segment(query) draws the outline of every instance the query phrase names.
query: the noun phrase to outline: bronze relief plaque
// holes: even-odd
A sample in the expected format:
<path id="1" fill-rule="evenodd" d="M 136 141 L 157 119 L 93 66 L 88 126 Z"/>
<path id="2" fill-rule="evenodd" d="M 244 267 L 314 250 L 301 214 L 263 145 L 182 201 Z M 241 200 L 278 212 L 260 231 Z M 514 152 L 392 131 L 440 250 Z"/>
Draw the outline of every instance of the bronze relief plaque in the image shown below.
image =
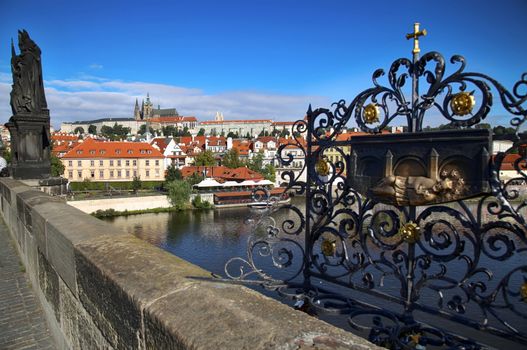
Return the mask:
<path id="1" fill-rule="evenodd" d="M 383 203 L 400 206 L 411 205 L 423 205 L 443 203 L 477 196 L 490 190 L 489 181 L 490 172 L 489 165 L 492 143 L 491 131 L 486 129 L 453 130 L 426 132 L 356 136 L 347 141 L 351 148 L 348 176 L 348 185 L 363 195 Z"/>

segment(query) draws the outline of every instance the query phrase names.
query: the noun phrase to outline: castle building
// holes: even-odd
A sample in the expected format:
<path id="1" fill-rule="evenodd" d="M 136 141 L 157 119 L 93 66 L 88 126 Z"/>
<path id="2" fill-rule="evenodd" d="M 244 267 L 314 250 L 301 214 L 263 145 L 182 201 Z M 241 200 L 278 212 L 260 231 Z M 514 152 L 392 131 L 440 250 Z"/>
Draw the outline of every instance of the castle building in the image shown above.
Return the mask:
<path id="1" fill-rule="evenodd" d="M 190 131 L 194 131 L 198 124 L 196 117 L 192 116 L 180 116 L 175 108 L 161 109 L 159 105 L 156 109 L 150 99 L 149 92 L 145 100 L 143 100 L 140 108 L 137 98 L 134 107 L 133 118 L 105 118 L 92 120 L 71 122 L 63 122 L 60 128 L 61 132 L 69 133 L 73 133 L 76 129 L 80 128 L 86 133 L 91 125 L 95 126 L 97 134 L 101 130 L 102 126 L 106 126 L 113 127 L 116 123 L 125 127 L 130 128 L 130 134 L 137 134 L 142 124 L 146 124 L 155 130 L 161 130 L 161 128 L 168 126 L 172 126 L 179 130 L 186 128 Z"/>

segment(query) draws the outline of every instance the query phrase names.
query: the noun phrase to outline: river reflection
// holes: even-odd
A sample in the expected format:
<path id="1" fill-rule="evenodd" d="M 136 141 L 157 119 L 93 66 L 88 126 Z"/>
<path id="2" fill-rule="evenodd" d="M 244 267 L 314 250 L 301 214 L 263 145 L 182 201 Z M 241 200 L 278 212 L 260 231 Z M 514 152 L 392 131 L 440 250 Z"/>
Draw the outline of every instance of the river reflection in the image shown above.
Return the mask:
<path id="1" fill-rule="evenodd" d="M 230 208 L 218 210 L 192 211 L 136 215 L 105 219 L 110 223 L 121 229 L 172 253 L 215 274 L 224 275 L 224 264 L 233 257 L 246 257 L 247 243 L 251 228 L 245 221 L 256 213 L 246 208 Z M 525 261 L 525 254 L 517 254 L 510 259 L 503 261 L 498 261 L 482 257 L 480 263 L 492 269 L 495 279 L 487 284 L 490 291 L 495 287 L 493 282 L 499 281 L 503 276 L 515 266 L 521 266 Z M 446 263 L 449 277 L 457 279 L 464 275 L 468 265 L 464 260 L 456 259 Z M 386 276 L 383 287 L 378 289 L 390 295 L 399 295 L 400 284 L 394 277 Z M 437 306 L 438 299 L 437 294 L 425 288 L 421 296 L 420 302 L 431 307 Z M 390 304 L 368 295 L 362 295 L 364 301 L 390 309 L 399 309 L 394 304 Z M 292 215 L 286 211 L 280 211 L 276 216 L 278 224 Z M 511 237 L 516 249 L 525 248 L 525 243 L 518 237 Z M 381 249 L 372 244 L 367 244 L 373 255 L 377 256 L 381 253 Z M 470 256 L 473 251 L 473 245 L 469 242 L 465 244 L 464 253 Z M 293 198 L 293 204 L 300 208 L 304 206 L 304 198 Z M 337 321 L 326 319 L 347 329 L 345 320 L 341 319 Z M 478 338 L 479 335 L 472 330 L 468 329 L 462 333 Z M 501 348 L 505 341 L 501 339 L 495 342 L 491 341 L 496 347 Z M 478 310 L 470 309 L 466 313 L 477 318 Z M 285 271 L 280 271 L 281 275 L 272 275 L 277 278 L 285 278 L 289 277 Z M 506 347 L 510 349 L 522 347 L 510 342 Z M 294 239 L 303 244 L 303 233 Z M 295 263 L 301 261 L 301 253 L 296 253 Z M 272 268 L 272 264 L 263 262 L 263 268 Z M 435 324 L 442 324 L 444 320 L 433 320 Z M 524 281 L 515 281 L 515 289 L 519 284 Z M 432 321 L 426 314 L 422 319 Z M 352 283 L 361 284 L 360 278 Z M 295 270 L 297 266 L 292 265 L 290 269 Z M 438 272 L 436 265 L 435 270 L 426 273 Z M 448 295 L 448 290 L 445 294 L 445 303 Z M 475 211 L 475 206 L 471 206 L 471 211 Z M 338 275 L 338 268 L 335 268 L 335 274 Z M 276 298 L 276 294 L 267 294 Z M 516 319 L 521 323 L 521 316 Z M 525 327 L 520 327 L 526 333 Z M 318 246 L 314 246 L 315 253 Z"/>

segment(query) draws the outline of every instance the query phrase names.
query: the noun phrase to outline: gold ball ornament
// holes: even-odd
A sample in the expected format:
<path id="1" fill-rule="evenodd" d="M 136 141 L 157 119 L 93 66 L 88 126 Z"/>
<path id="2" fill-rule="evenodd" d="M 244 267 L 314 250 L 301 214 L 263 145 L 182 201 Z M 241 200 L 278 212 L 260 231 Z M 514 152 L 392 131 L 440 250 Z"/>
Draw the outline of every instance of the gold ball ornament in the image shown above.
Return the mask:
<path id="1" fill-rule="evenodd" d="M 418 225 L 410 221 L 410 222 L 407 223 L 401 226 L 400 230 L 399 228 L 399 233 L 402 237 L 405 242 L 410 243 L 415 243 L 419 240 L 420 236 L 420 229 Z"/>
<path id="2" fill-rule="evenodd" d="M 366 124 L 371 124 L 377 122 L 379 122 L 379 118 L 380 112 L 379 107 L 374 103 L 370 103 L 364 108 L 363 115 Z"/>
<path id="3" fill-rule="evenodd" d="M 321 250 L 324 256 L 334 256 L 336 252 L 336 243 L 335 241 L 331 241 L 327 239 L 324 239 L 321 244 Z"/>
<path id="4" fill-rule="evenodd" d="M 471 113 L 475 105 L 475 100 L 474 96 L 470 93 L 466 92 L 461 92 L 454 95 L 451 100 L 450 103 L 451 108 L 454 114 L 459 116 L 463 116 Z"/>
<path id="5" fill-rule="evenodd" d="M 315 169 L 318 175 L 322 176 L 326 176 L 329 175 L 330 170 L 329 169 L 329 165 L 327 161 L 324 159 L 322 158 L 318 160 L 316 164 Z"/>

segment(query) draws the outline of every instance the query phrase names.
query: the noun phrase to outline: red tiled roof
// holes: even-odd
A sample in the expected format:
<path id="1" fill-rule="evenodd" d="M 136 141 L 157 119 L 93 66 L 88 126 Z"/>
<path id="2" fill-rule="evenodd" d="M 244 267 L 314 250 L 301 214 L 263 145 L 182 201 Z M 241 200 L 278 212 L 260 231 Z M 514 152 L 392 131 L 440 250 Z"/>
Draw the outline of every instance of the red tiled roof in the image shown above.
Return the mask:
<path id="1" fill-rule="evenodd" d="M 208 121 L 200 122 L 200 124 L 208 125 L 221 124 L 226 124 L 241 123 L 245 124 L 258 123 L 272 123 L 272 120 L 226 120 L 222 121 Z"/>
<path id="2" fill-rule="evenodd" d="M 272 123 L 272 126 L 291 126 L 296 122 L 292 121 L 277 121 Z"/>
<path id="3" fill-rule="evenodd" d="M 161 117 L 157 117 L 148 119 L 149 122 L 158 123 L 174 123 L 187 121 L 188 122 L 197 122 L 197 121 L 196 117 L 192 116 L 185 117 L 181 116 L 163 116 Z"/>
<path id="4" fill-rule="evenodd" d="M 157 146 L 157 147 L 161 153 L 163 153 L 168 145 L 167 140 L 165 137 L 157 137 L 159 138 L 155 138 L 150 141 L 150 145 L 155 146 L 153 147 Z"/>
<path id="5" fill-rule="evenodd" d="M 148 143 L 138 142 L 102 142 L 91 139 L 87 139 L 72 149 L 62 157 L 65 159 L 72 158 L 84 159 L 89 158 L 163 158 L 163 154 Z"/>
<path id="6" fill-rule="evenodd" d="M 236 196 L 250 196 L 252 193 L 252 191 L 235 191 L 231 192 L 218 192 L 213 194 L 218 197 L 218 198 Z M 271 195 L 277 195 L 281 194 L 285 192 L 285 188 L 272 188 L 270 192 Z"/>
<path id="7" fill-rule="evenodd" d="M 229 181 L 259 180 L 263 180 L 265 178 L 259 173 L 251 170 L 245 167 L 241 167 L 234 169 L 229 168 L 222 166 L 188 166 L 181 169 L 182 176 L 186 177 L 190 176 L 195 173 L 201 174 L 205 171 L 207 177 L 215 178 L 220 180 Z"/>

